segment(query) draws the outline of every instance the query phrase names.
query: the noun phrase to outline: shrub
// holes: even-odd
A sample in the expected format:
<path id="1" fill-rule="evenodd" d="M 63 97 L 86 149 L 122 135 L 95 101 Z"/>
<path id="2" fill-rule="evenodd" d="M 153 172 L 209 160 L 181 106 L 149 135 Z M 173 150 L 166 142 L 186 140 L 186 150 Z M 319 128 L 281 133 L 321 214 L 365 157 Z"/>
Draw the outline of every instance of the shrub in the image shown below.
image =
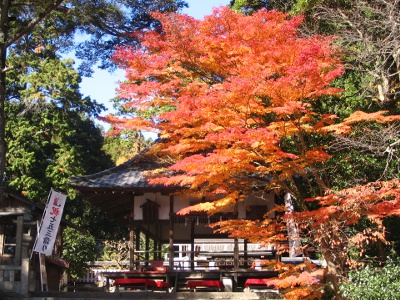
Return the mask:
<path id="1" fill-rule="evenodd" d="M 377 267 L 373 265 L 368 265 L 362 269 L 356 270 L 349 272 L 347 283 L 342 284 L 341 289 L 342 295 L 348 299 L 385 300 L 400 299 L 400 258 L 395 259 L 389 258 L 384 267 Z"/>

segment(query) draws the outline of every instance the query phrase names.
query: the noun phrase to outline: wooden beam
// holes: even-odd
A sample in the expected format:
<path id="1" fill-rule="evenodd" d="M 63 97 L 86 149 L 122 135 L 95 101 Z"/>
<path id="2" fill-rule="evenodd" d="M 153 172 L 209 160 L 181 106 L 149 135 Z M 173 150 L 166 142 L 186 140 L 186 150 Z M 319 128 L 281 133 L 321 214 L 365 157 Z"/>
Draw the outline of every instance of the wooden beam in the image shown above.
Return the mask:
<path id="1" fill-rule="evenodd" d="M 31 211 L 29 209 L 25 208 L 10 208 L 6 207 L 8 208 L 2 208 L 0 212 L 0 216 L 7 216 L 18 215 L 22 215 L 26 213 L 30 213 Z"/>

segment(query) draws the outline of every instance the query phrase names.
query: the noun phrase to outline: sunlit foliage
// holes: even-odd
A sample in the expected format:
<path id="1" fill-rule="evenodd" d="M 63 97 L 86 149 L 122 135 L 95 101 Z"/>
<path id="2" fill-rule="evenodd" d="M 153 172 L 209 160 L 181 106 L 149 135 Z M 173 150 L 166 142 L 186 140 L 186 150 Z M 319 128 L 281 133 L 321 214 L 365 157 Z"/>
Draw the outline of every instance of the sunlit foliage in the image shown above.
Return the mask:
<path id="1" fill-rule="evenodd" d="M 337 256 L 336 251 L 341 248 L 345 253 L 354 243 L 361 247 L 367 243 L 384 240 L 380 219 L 389 214 L 399 214 L 399 180 L 354 187 L 337 193 L 330 188 L 330 177 L 334 174 L 325 174 L 324 163 L 331 158 L 326 142 L 334 135 L 349 135 L 355 124 L 377 122 L 381 124 L 398 121 L 400 116 L 389 116 L 385 110 L 371 114 L 357 111 L 339 123 L 337 115 L 319 113 L 312 108 L 326 96 L 337 95 L 342 91 L 331 86 L 332 81 L 344 73 L 339 56 L 340 52 L 333 45 L 334 37 L 324 36 L 301 37 L 298 32 L 303 17 L 292 17 L 276 11 L 260 11 L 248 16 L 233 12 L 228 8 L 219 8 L 202 21 L 176 14 L 153 14 L 162 24 L 162 33 L 150 31 L 133 34 L 139 37 L 144 47 L 121 47 L 113 58 L 126 72 L 127 81 L 121 84 L 119 92 L 124 99 L 130 99 L 125 105 L 140 112 L 166 107 L 162 113 L 141 118 L 107 118 L 117 130 L 146 128 L 157 131 L 161 140 L 149 150 L 172 164 L 169 168 L 149 175 L 151 183 L 187 186 L 186 194 L 199 197 L 206 196 L 212 200 L 184 209 L 181 214 L 197 211 L 216 212 L 233 211 L 239 201 L 244 201 L 247 194 L 255 190 L 262 190 L 278 194 L 289 193 L 294 197 L 298 212 L 275 219 L 265 219 L 257 222 L 246 220 L 225 221 L 213 225 L 218 232 L 229 232 L 230 236 L 263 242 L 277 242 L 285 239 L 283 232 L 287 218 L 296 218 L 302 231 L 318 247 L 327 263 L 327 277 L 331 282 L 335 293 L 339 295 L 340 280 L 354 262 L 347 256 Z M 286 294 L 287 299 L 317 298 L 323 286 L 317 284 L 309 291 L 299 284 Z M 343 240 L 343 229 L 361 222 L 367 218 L 376 226 L 363 232 L 358 232 Z M 315 277 L 303 275 L 311 285 Z M 277 206 L 274 211 L 285 211 L 284 207 Z"/>

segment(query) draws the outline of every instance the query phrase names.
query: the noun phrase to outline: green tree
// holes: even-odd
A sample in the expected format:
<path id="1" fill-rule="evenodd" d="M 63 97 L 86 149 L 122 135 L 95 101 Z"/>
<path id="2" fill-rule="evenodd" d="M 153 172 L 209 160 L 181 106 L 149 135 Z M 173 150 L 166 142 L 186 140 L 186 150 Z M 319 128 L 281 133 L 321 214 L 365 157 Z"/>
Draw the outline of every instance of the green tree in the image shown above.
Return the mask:
<path id="1" fill-rule="evenodd" d="M 28 198 L 35 201 L 46 199 L 47 194 L 51 187 L 55 187 L 68 192 L 68 178 L 74 175 L 90 172 L 96 172 L 113 165 L 111 159 L 101 149 L 104 140 L 100 130 L 89 117 L 85 117 L 79 110 L 89 110 L 89 105 L 85 106 L 85 101 L 74 107 L 72 103 L 73 99 L 65 107 L 61 107 L 54 103 L 44 103 L 32 102 L 28 104 L 14 101 L 7 103 L 6 108 L 6 140 L 8 144 L 7 161 L 7 186 L 23 192 Z M 40 106 L 40 110 L 36 108 L 31 110 L 33 103 Z M 74 194 L 69 191 L 70 197 Z M 63 95 L 68 99 L 67 93 Z"/>
<path id="2" fill-rule="evenodd" d="M 156 28 L 159 23 L 150 17 L 148 11 L 176 11 L 186 4 L 180 0 L 158 1 L 124 0 L 114 1 L 102 0 L 98 1 L 76 0 L 45 0 L 41 1 L 3 0 L 0 7 L 0 161 L 0 191 L 2 188 L 4 171 L 5 173 L 7 147 L 5 143 L 5 128 L 7 120 L 4 111 L 6 102 L 11 100 L 28 102 L 32 104 L 29 108 L 38 107 L 45 102 L 55 102 L 67 109 L 76 109 L 75 103 L 68 97 L 68 103 L 64 101 L 66 95 L 60 93 L 68 92 L 66 88 L 70 83 L 71 79 L 68 74 L 56 73 L 63 70 L 62 63 L 57 59 L 62 53 L 76 49 L 76 55 L 85 60 L 80 67 L 81 74 L 86 75 L 90 74 L 92 66 L 100 61 L 104 63 L 99 65 L 104 68 L 112 66 L 105 59 L 110 57 L 116 46 L 127 43 L 135 44 L 136 38 L 128 32 L 146 28 Z M 76 43 L 73 36 L 77 33 L 85 34 L 85 40 Z M 76 97 L 73 101 L 79 101 L 90 106 L 88 98 Z M 60 90 L 60 85 L 64 84 L 64 88 Z M 31 76 L 36 76 L 34 82 Z"/>
<path id="3" fill-rule="evenodd" d="M 292 9 L 292 14 L 301 13 L 305 15 L 306 21 L 303 30 L 304 35 L 314 32 L 322 34 L 333 34 L 337 36 L 336 44 L 342 49 L 342 59 L 346 65 L 345 75 L 335 81 L 335 86 L 345 90 L 340 96 L 327 98 L 322 103 L 318 110 L 322 113 L 336 113 L 343 119 L 356 110 L 372 112 L 384 109 L 390 111 L 395 114 L 399 114 L 399 45 L 400 41 L 398 33 L 399 29 L 400 1 L 384 1 L 312 0 L 308 1 L 298 0 Z M 397 125 L 387 127 L 378 125 L 369 126 L 361 124 L 355 128 L 352 134 L 346 137 L 339 137 L 328 144 L 333 155 L 326 165 L 328 173 L 336 174 L 332 178 L 331 183 L 333 189 L 347 188 L 354 185 L 384 179 L 399 178 L 400 174 L 399 161 L 399 129 Z M 387 247 L 371 247 L 369 254 L 373 256 L 379 256 L 384 259 L 389 251 L 393 248 L 398 254 L 398 243 L 394 234 L 397 230 L 399 218 L 392 217 L 384 221 L 386 237 L 391 241 L 391 245 Z M 365 229 L 369 226 L 367 221 Z"/>
<path id="4" fill-rule="evenodd" d="M 290 11 L 295 1 L 293 0 L 280 1 L 278 0 L 231 0 L 229 6 L 236 12 L 242 13 L 247 15 L 264 8 L 268 10 L 274 9 L 286 12 Z"/>
<path id="5" fill-rule="evenodd" d="M 377 110 L 382 107 L 386 109 L 397 109 L 400 98 L 400 78 L 399 73 L 400 57 L 399 50 L 400 38 L 398 33 L 400 29 L 400 0 L 391 1 L 379 0 L 366 1 L 330 0 L 317 0 L 309 1 L 297 0 L 293 13 L 305 13 L 307 20 L 307 31 L 322 33 L 334 34 L 338 36 L 337 43 L 343 50 L 343 57 L 348 71 L 360 74 L 362 79 L 359 92 L 363 97 L 369 100 L 368 106 L 375 106 Z"/>
<path id="6" fill-rule="evenodd" d="M 31 72 L 30 76 L 24 76 L 25 83 L 21 80 L 14 82 L 14 97 L 21 97 L 18 93 L 26 93 L 27 97 L 32 97 L 32 102 L 11 101 L 6 103 L 6 140 L 9 149 L 7 153 L 7 187 L 20 191 L 26 196 L 34 201 L 45 200 L 51 187 L 67 192 L 69 198 L 65 210 L 64 216 L 77 225 L 86 230 L 87 239 L 81 238 L 80 245 L 82 253 L 92 250 L 84 250 L 83 244 L 87 241 L 87 249 L 91 249 L 94 239 L 105 238 L 119 238 L 127 236 L 126 229 L 106 218 L 105 214 L 82 200 L 68 185 L 69 177 L 79 174 L 95 173 L 115 165 L 110 157 L 102 149 L 105 140 L 101 131 L 90 117 L 100 109 L 96 104 L 91 102 L 89 98 L 77 101 L 83 97 L 79 92 L 80 76 L 70 63 L 53 62 L 63 68 L 52 68 L 53 78 L 57 78 L 56 74 L 62 74 L 61 79 L 49 91 L 45 88 L 50 84 L 43 77 L 46 73 L 36 72 Z M 60 94 L 59 98 L 51 96 L 48 101 L 34 98 L 23 86 L 27 83 L 30 88 L 38 84 L 43 81 L 41 88 L 44 94 Z M 64 257 L 69 261 L 72 274 L 78 270 L 85 267 L 78 258 L 71 255 L 70 243 L 65 243 Z M 75 241 L 69 235 L 72 231 L 65 231 L 65 239 Z M 73 233 L 80 236 L 84 234 L 77 232 Z M 62 85 L 63 79 L 66 84 Z"/>
<path id="7" fill-rule="evenodd" d="M 6 187 L 19 191 L 33 201 L 46 198 L 51 187 L 55 187 L 68 193 L 68 200 L 65 208 L 64 217 L 86 230 L 86 239 L 83 233 L 66 230 L 64 236 L 67 242 L 64 246 L 64 258 L 69 262 L 71 275 L 86 266 L 79 259 L 88 258 L 83 253 L 94 255 L 91 250 L 93 241 L 97 238 L 111 237 L 110 228 L 116 229 L 112 234 L 120 238 L 123 229 L 118 230 L 119 226 L 106 219 L 104 214 L 92 207 L 77 196 L 68 186 L 68 180 L 72 175 L 96 172 L 113 165 L 110 157 L 100 150 L 103 144 L 103 137 L 100 130 L 90 118 L 83 118 L 81 114 L 75 111 L 66 111 L 52 104 L 43 105 L 41 110 L 27 110 L 25 104 L 18 102 L 11 102 L 6 105 L 7 120 L 6 137 L 9 148 L 7 155 L 7 174 Z M 79 253 L 76 253 L 70 241 L 77 242 L 76 234 L 80 237 Z M 19 116 L 23 113 L 24 117 Z"/>
<path id="8" fill-rule="evenodd" d="M 237 12 L 245 14 L 250 14 L 262 8 L 267 8 L 268 4 L 269 1 L 261 0 L 249 0 L 251 1 L 245 0 L 232 0 L 231 2 L 230 0 L 230 5 L 231 9 Z"/>
<path id="9" fill-rule="evenodd" d="M 114 128 L 111 128 L 109 134 L 105 138 L 103 149 L 106 153 L 110 155 L 114 163 L 118 165 L 125 162 L 137 154 L 151 144 L 152 140 L 145 140 L 141 132 L 136 130 L 127 130 L 112 134 Z"/>
<path id="10" fill-rule="evenodd" d="M 77 278 L 81 277 L 85 275 L 85 271 L 86 263 L 97 259 L 97 253 L 96 242 L 95 238 L 91 235 L 84 233 L 72 228 L 66 228 L 64 231 L 65 238 L 63 240 L 64 245 L 63 256 L 68 260 L 69 266 L 68 273 L 73 277 Z"/>
<path id="11" fill-rule="evenodd" d="M 83 266 L 82 261 L 92 260 L 94 253 L 92 249 L 94 237 L 111 238 L 124 236 L 126 231 L 110 221 L 100 212 L 81 200 L 68 185 L 68 178 L 73 175 L 80 175 L 97 172 L 113 165 L 111 159 L 101 149 L 104 141 L 101 131 L 95 126 L 93 119 L 105 108 L 88 97 L 84 97 L 78 90 L 82 75 L 90 75 L 91 67 L 101 61 L 100 68 L 112 67 L 107 61 L 115 47 L 123 43 L 136 44 L 136 38 L 128 32 L 146 28 L 156 28 L 158 22 L 151 18 L 148 12 L 153 10 L 174 11 L 183 6 L 184 2 L 179 0 L 161 1 L 122 0 L 118 1 L 56 0 L 31 1 L 17 0 L 3 0 L 0 7 L 0 186 L 6 181 L 7 187 L 20 191 L 30 199 L 36 202 L 44 202 L 51 186 L 67 193 L 69 199 L 65 212 L 65 216 L 79 226 L 88 230 L 88 237 L 66 230 L 65 257 L 69 260 L 72 274 L 76 274 Z M 60 55 L 74 50 L 83 63 L 79 69 L 80 73 L 73 69 L 73 61 L 61 61 Z M 76 33 L 84 34 L 84 40 L 74 40 Z M 110 234 L 109 228 L 115 229 L 114 236 Z M 77 248 L 81 249 L 79 255 L 75 252 Z M 7 180 L 3 181 L 5 169 Z"/>

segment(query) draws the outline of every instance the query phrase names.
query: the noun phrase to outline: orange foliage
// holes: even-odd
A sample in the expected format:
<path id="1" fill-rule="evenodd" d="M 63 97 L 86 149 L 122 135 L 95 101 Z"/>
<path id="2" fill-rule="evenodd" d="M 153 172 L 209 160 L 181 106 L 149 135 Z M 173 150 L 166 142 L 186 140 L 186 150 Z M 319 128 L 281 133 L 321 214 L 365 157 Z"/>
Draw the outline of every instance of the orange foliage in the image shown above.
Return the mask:
<path id="1" fill-rule="evenodd" d="M 154 129 L 151 122 L 142 118 L 126 118 L 122 119 L 114 116 L 109 116 L 105 117 L 98 117 L 98 119 L 107 122 L 111 123 L 115 129 L 113 131 L 106 133 L 109 135 L 115 135 L 119 133 L 124 130 L 142 130 L 153 131 Z"/>
<path id="2" fill-rule="evenodd" d="M 348 134 L 355 122 L 366 121 L 387 122 L 399 120 L 400 116 L 386 116 L 384 112 L 369 114 L 357 112 L 339 124 L 334 124 L 337 119 L 335 115 L 319 115 L 312 111 L 312 103 L 325 95 L 334 95 L 340 92 L 329 85 L 344 71 L 333 43 L 334 38 L 324 36 L 302 37 L 296 32 L 302 21 L 301 17 L 290 18 L 285 14 L 275 11 L 260 11 L 250 16 L 243 16 L 226 7 L 214 10 L 213 14 L 200 21 L 185 15 L 154 13 L 154 17 L 161 21 L 163 28 L 162 33 L 149 31 L 136 34 L 144 47 L 120 47 L 113 58 L 126 72 L 126 81 L 120 85 L 119 95 L 129 101 L 125 104 L 140 113 L 152 108 L 168 108 L 158 115 L 146 120 L 138 118 L 128 119 L 106 118 L 119 130 L 125 128 L 155 129 L 162 139 L 148 153 L 156 153 L 173 162 L 170 167 L 151 174 L 150 182 L 168 185 L 180 185 L 186 188 L 185 192 L 197 196 L 214 196 L 217 200 L 201 204 L 182 210 L 182 214 L 200 210 L 215 213 L 234 206 L 248 192 L 259 189 L 289 192 L 296 197 L 302 209 L 306 207 L 295 187 L 294 177 L 312 178 L 320 188 L 314 193 L 321 196 L 308 200 L 318 202 L 319 208 L 313 211 L 306 211 L 290 214 L 321 248 L 326 259 L 335 260 L 338 269 L 328 271 L 339 276 L 348 265 L 347 254 L 351 246 L 375 239 L 382 239 L 382 228 L 377 219 L 389 214 L 399 214 L 398 181 L 374 184 L 329 194 L 329 185 L 325 183 L 317 167 L 330 157 L 323 145 L 310 145 L 306 142 L 308 134 Z M 260 221 L 238 220 L 224 221 L 213 225 L 215 230 L 252 241 L 277 242 L 285 240 L 285 219 L 271 220 L 265 219 Z M 310 299 L 318 294 L 319 283 L 315 291 L 305 283 L 315 283 L 316 274 L 311 272 L 295 277 L 285 277 L 289 291 L 285 294 L 289 300 L 297 294 Z M 343 228 L 356 222 L 366 216 L 377 224 L 378 230 L 350 237 L 343 236 Z M 293 151 L 286 150 L 281 146 L 289 139 L 293 144 Z"/>
<path id="3" fill-rule="evenodd" d="M 126 71 L 127 82 L 120 84 L 119 95 L 129 100 L 126 105 L 140 112 L 162 106 L 170 106 L 170 110 L 152 119 L 154 128 L 166 142 L 162 150 L 176 158 L 176 163 L 169 169 L 181 175 L 152 179 L 152 183 L 172 184 L 186 186 L 190 184 L 193 189 L 216 194 L 222 190 L 229 194 L 239 186 L 245 190 L 250 189 L 255 178 L 250 180 L 248 175 L 258 173 L 262 183 L 270 174 L 281 182 L 303 169 L 305 165 L 326 160 L 328 156 L 321 147 L 311 148 L 302 154 L 285 152 L 281 148 L 280 143 L 283 138 L 306 132 L 311 132 L 318 121 L 310 109 L 310 102 L 318 100 L 318 96 L 335 94 L 339 91 L 328 86 L 332 80 L 342 74 L 343 69 L 332 45 L 333 37 L 318 36 L 307 38 L 298 36 L 297 29 L 302 21 L 301 17 L 288 18 L 284 13 L 261 11 L 251 16 L 238 15 L 226 7 L 218 9 L 201 21 L 180 14 L 153 14 L 163 24 L 163 33 L 150 32 L 136 33 L 146 48 L 120 48 L 113 59 Z M 109 118 L 110 122 L 123 126 L 128 126 L 127 120 L 119 121 Z M 140 125 L 136 117 L 129 125 L 133 126 Z M 147 120 L 144 124 L 147 130 L 151 125 Z M 268 115 L 274 115 L 274 121 L 269 120 Z"/>
<path id="4" fill-rule="evenodd" d="M 305 262 L 298 265 L 287 264 L 271 260 L 272 261 L 266 261 L 261 263 L 261 267 L 279 272 L 278 278 L 273 278 L 266 280 L 266 284 L 269 286 L 282 291 L 281 295 L 286 299 L 296 300 L 303 299 L 321 299 L 323 287 L 323 282 L 326 275 L 326 270 L 319 268 L 315 265 L 309 262 Z"/>
<path id="5" fill-rule="evenodd" d="M 317 201 L 320 207 L 311 211 L 296 212 L 290 215 L 295 218 L 300 226 L 309 230 L 317 244 L 329 243 L 331 250 L 335 249 L 335 253 L 339 257 L 343 267 L 348 266 L 356 266 L 360 263 L 355 259 L 349 256 L 349 252 L 359 249 L 362 256 L 365 245 L 378 242 L 385 243 L 384 229 L 381 219 L 390 215 L 395 215 L 400 216 L 400 179 L 396 179 L 386 182 L 375 182 L 364 185 L 351 188 L 336 192 L 331 192 L 325 196 L 306 199 L 308 201 Z M 346 227 L 356 224 L 364 218 L 368 218 L 374 226 L 352 235 L 345 230 Z"/>
<path id="6" fill-rule="evenodd" d="M 356 111 L 349 117 L 345 119 L 342 123 L 329 126 L 327 126 L 320 131 L 327 132 L 335 132 L 336 134 L 343 135 L 350 133 L 352 128 L 351 125 L 361 122 L 368 122 L 387 123 L 396 121 L 400 121 L 400 115 L 384 115 L 388 113 L 387 111 L 380 111 L 373 113 L 367 113 L 360 111 Z"/>

